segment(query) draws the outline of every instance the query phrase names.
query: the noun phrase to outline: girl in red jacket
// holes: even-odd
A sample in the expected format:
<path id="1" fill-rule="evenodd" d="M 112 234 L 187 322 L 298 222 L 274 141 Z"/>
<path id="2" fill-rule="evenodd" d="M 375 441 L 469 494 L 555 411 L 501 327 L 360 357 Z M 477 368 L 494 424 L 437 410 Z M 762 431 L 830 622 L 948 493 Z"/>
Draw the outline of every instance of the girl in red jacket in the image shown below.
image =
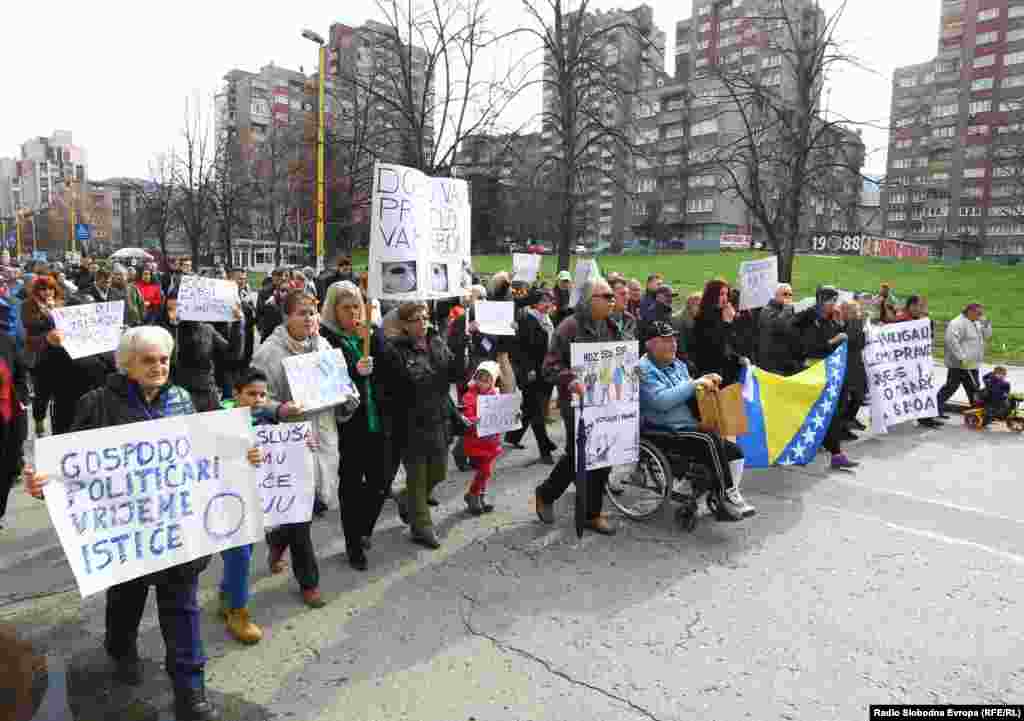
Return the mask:
<path id="1" fill-rule="evenodd" d="M 479 419 L 478 397 L 482 395 L 498 395 L 497 381 L 500 372 L 498 364 L 493 361 L 485 361 L 480 363 L 463 397 L 463 414 L 474 426 L 465 433 L 464 440 L 464 453 L 476 471 L 475 477 L 464 499 L 471 514 L 476 515 L 494 510 L 494 506 L 486 501 L 485 496 L 487 483 L 491 479 L 496 459 L 502 454 L 501 434 L 496 434 L 482 438 L 478 436 L 475 426 Z"/>

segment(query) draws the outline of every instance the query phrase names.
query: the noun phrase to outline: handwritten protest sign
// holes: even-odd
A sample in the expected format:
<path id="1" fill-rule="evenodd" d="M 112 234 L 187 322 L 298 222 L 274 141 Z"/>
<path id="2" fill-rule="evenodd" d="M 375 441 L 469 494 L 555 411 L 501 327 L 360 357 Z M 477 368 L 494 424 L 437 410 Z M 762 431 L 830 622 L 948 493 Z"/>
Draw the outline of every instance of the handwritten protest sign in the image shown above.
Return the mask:
<path id="1" fill-rule="evenodd" d="M 331 349 L 325 351 L 289 356 L 282 360 L 284 368 L 294 402 L 301 404 L 306 412 L 313 411 L 340 404 L 358 393 L 349 375 L 344 355 L 340 349 Z"/>
<path id="2" fill-rule="evenodd" d="M 369 293 L 370 297 L 394 300 L 435 299 L 462 295 L 471 283 L 470 258 L 470 204 L 468 184 L 464 180 L 442 177 L 432 178 L 413 168 L 387 163 L 377 163 L 374 169 L 369 267 Z"/>
<path id="3" fill-rule="evenodd" d="M 162 419 L 37 439 L 35 454 L 39 471 L 50 477 L 45 493 L 47 508 L 83 598 L 120 583 L 237 546 L 262 540 L 264 530 L 262 510 L 254 469 L 244 457 L 253 444 L 248 410 L 239 409 Z"/>
<path id="4" fill-rule="evenodd" d="M 56 308 L 52 312 L 55 328 L 64 334 L 63 346 L 72 359 L 76 359 L 116 350 L 121 336 L 124 318 L 124 301 L 108 302 Z"/>
<path id="5" fill-rule="evenodd" d="M 239 302 L 238 286 L 231 281 L 191 275 L 182 275 L 178 291 L 177 315 L 180 320 L 212 322 L 234 322 L 234 308 Z"/>
<path id="6" fill-rule="evenodd" d="M 312 517 L 314 498 L 314 461 L 308 443 L 312 428 L 308 422 L 261 426 L 255 429 L 257 446 L 262 453 L 262 462 L 258 472 L 260 479 L 259 487 L 265 527 L 269 528 L 292 523 L 309 522 Z"/>
<path id="7" fill-rule="evenodd" d="M 769 258 L 741 263 L 739 271 L 740 299 L 740 310 L 744 310 L 763 307 L 773 300 L 778 284 L 778 258 L 773 256 Z"/>
<path id="8" fill-rule="evenodd" d="M 513 253 L 513 280 L 533 283 L 537 278 L 540 268 L 542 260 L 542 256 L 538 254 L 526 253 Z"/>
<path id="9" fill-rule="evenodd" d="M 516 335 L 513 327 L 515 310 L 513 301 L 476 301 L 475 306 L 475 317 L 481 333 L 489 335 Z"/>
<path id="10" fill-rule="evenodd" d="M 478 396 L 478 413 L 477 434 L 481 437 L 489 436 L 519 429 L 522 425 L 522 396 L 518 393 L 508 393 L 510 394 L 486 395 Z"/>
<path id="11" fill-rule="evenodd" d="M 574 285 L 570 301 L 574 308 L 579 302 L 581 298 L 583 288 L 586 283 L 597 279 L 601 277 L 596 259 L 585 259 L 581 260 L 577 260 L 574 277 Z"/>
<path id="12" fill-rule="evenodd" d="M 863 352 L 863 357 L 868 380 L 873 433 L 886 433 L 888 427 L 911 420 L 938 416 L 937 393 L 932 352 L 932 329 L 930 319 L 923 319 L 870 327 L 868 333 L 868 342 Z"/>
<path id="13" fill-rule="evenodd" d="M 576 400 L 575 419 L 577 425 L 582 412 L 587 435 L 587 469 L 592 470 L 605 467 L 636 462 L 639 448 L 639 380 L 636 370 L 639 359 L 639 345 L 637 341 L 571 344 L 571 361 L 574 375 L 584 385 L 583 408 Z"/>

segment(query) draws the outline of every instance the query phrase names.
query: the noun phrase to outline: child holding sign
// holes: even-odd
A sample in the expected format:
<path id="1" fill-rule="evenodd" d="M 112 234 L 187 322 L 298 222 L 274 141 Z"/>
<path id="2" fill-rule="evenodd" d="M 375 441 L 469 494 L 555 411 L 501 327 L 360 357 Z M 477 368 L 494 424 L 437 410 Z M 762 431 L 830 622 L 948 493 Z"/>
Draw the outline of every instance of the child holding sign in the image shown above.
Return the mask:
<path id="1" fill-rule="evenodd" d="M 492 476 L 495 463 L 502 452 L 500 434 L 483 437 L 478 436 L 475 426 L 479 419 L 478 397 L 482 395 L 497 395 L 499 391 L 496 383 L 500 373 L 498 364 L 493 361 L 484 361 L 479 365 L 472 381 L 463 397 L 464 416 L 475 425 L 464 435 L 464 444 L 465 454 L 476 471 L 475 477 L 464 499 L 471 514 L 476 515 L 493 511 L 495 506 L 486 502 L 485 496 L 487 484 Z"/>

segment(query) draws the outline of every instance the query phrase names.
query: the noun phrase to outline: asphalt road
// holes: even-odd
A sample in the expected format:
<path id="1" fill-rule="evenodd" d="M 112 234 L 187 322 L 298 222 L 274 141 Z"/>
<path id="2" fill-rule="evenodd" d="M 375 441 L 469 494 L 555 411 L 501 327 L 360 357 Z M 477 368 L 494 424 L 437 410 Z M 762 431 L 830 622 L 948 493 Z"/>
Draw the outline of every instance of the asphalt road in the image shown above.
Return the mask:
<path id="1" fill-rule="evenodd" d="M 623 523 L 618 537 L 575 536 L 571 520 L 572 490 L 559 502 L 556 526 L 538 524 L 530 504 L 533 486 L 548 469 L 532 464 L 533 450 L 506 452 L 494 482 L 496 513 L 470 518 L 460 500 L 468 474 L 453 472 L 434 515 L 445 547 L 435 553 L 412 545 L 389 503 L 371 549 L 369 574 L 348 568 L 335 515 L 314 527 L 328 607 L 317 611 L 303 608 L 292 578 L 268 576 L 264 548 L 257 551 L 251 611 L 267 633 L 263 643 L 246 649 L 230 640 L 214 615 L 219 558 L 203 576 L 204 634 L 209 656 L 208 687 L 227 719 L 559 721 L 566 719 L 866 719 L 870 703 L 1020 703 L 1024 694 L 1024 618 L 1019 605 L 1024 593 L 1024 437 L 997 430 L 977 434 L 952 421 L 940 431 L 905 424 L 879 440 L 867 436 L 847 449 L 863 465 L 854 473 L 828 473 L 823 454 L 808 468 L 749 472 L 743 490 L 760 513 L 743 524 L 722 524 L 705 517 L 693 534 L 678 530 L 669 511 L 647 523 Z M 161 667 L 163 650 L 154 608 L 144 618 L 141 640 L 148 680 L 138 691 L 112 685 L 100 646 L 103 632 L 103 596 L 80 601 L 42 505 L 17 492 L 0 545 L 0 619 L 49 658 L 51 687 L 42 719 L 169 719 L 170 691 Z"/>

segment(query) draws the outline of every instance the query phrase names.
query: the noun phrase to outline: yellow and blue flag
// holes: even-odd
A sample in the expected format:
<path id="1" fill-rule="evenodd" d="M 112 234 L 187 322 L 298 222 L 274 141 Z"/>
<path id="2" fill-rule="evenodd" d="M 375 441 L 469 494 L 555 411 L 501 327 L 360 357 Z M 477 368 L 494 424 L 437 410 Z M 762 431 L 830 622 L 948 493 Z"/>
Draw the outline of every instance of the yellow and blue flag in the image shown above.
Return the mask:
<path id="1" fill-rule="evenodd" d="M 806 465 L 813 460 L 825 437 L 842 395 L 847 362 L 847 345 L 845 341 L 826 358 L 796 375 L 785 377 L 751 366 L 746 367 L 744 402 L 748 423 L 748 433 L 737 438 L 737 443 L 743 451 L 747 467 L 767 467 L 773 465 Z"/>

